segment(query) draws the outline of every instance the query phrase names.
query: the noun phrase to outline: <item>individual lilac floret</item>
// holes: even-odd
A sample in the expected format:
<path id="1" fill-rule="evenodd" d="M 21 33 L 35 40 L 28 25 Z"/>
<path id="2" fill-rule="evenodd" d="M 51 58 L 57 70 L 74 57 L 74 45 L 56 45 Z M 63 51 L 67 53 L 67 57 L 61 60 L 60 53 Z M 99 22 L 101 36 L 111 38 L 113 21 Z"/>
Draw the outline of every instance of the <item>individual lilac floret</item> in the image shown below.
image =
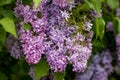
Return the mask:
<path id="1" fill-rule="evenodd" d="M 66 11 L 61 11 L 62 17 L 65 18 L 65 19 L 67 22 L 70 17 L 70 13 L 69 13 L 65 10 Z"/>
<path id="2" fill-rule="evenodd" d="M 86 21 L 85 24 L 85 28 L 83 28 L 87 31 L 90 31 L 92 28 L 93 24 L 89 22 Z"/>

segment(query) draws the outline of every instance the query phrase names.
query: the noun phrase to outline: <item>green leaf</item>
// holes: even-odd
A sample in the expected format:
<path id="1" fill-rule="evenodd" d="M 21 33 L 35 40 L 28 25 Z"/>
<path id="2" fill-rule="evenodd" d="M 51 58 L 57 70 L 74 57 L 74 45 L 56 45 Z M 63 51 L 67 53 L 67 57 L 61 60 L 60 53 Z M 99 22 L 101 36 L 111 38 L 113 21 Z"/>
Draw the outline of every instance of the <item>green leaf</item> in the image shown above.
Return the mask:
<path id="1" fill-rule="evenodd" d="M 17 38 L 17 36 L 15 28 L 14 21 L 12 19 L 5 17 L 7 18 L 4 18 L 0 20 L 0 24 L 2 25 L 5 30 L 6 31 L 10 33 L 15 37 Z"/>
<path id="2" fill-rule="evenodd" d="M 86 11 L 90 9 L 90 8 L 87 4 L 87 3 L 83 4 L 79 9 L 79 11 Z"/>
<path id="3" fill-rule="evenodd" d="M 119 33 L 120 35 L 120 19 L 117 17 L 116 16 L 113 22 L 114 28 L 114 30 L 115 34 Z"/>
<path id="4" fill-rule="evenodd" d="M 96 34 L 96 38 L 98 38 L 98 37 L 102 40 L 103 37 L 105 32 L 105 23 L 104 19 L 100 18 L 96 18 L 95 20 L 95 24 Z"/>
<path id="5" fill-rule="evenodd" d="M 92 9 L 95 9 L 93 4 L 89 1 L 88 0 L 84 0 L 87 5 Z"/>
<path id="6" fill-rule="evenodd" d="M 96 53 L 103 50 L 105 47 L 102 41 L 94 39 L 92 42 L 93 46 L 93 52 Z"/>
<path id="7" fill-rule="evenodd" d="M 24 23 L 24 30 L 30 30 L 31 28 L 30 24 L 26 23 Z"/>
<path id="8" fill-rule="evenodd" d="M 101 0 L 93 0 L 92 2 L 95 8 L 95 9 L 99 16 L 101 15 Z"/>
<path id="9" fill-rule="evenodd" d="M 0 6 L 6 5 L 11 3 L 13 1 L 11 0 L 0 0 Z"/>
<path id="10" fill-rule="evenodd" d="M 107 3 L 111 9 L 117 9 L 115 8 L 119 7 L 119 0 L 107 0 Z"/>
<path id="11" fill-rule="evenodd" d="M 6 39 L 6 33 L 2 27 L 0 27 L 0 51 L 1 51 L 3 46 Z"/>
<path id="12" fill-rule="evenodd" d="M 60 73 L 53 73 L 55 80 L 64 80 L 64 78 L 66 74 L 65 70 L 64 72 Z"/>
<path id="13" fill-rule="evenodd" d="M 2 17 L 7 17 L 14 20 L 15 22 L 16 20 L 16 18 L 12 10 L 5 8 L 1 8 L 3 9 L 0 9 L 1 10 L 0 15 L 4 16 Z"/>
<path id="14" fill-rule="evenodd" d="M 103 1 L 99 0 L 84 0 L 87 5 L 92 9 L 96 11 L 99 16 L 101 15 L 101 11 L 100 13 L 101 9 L 101 2 Z"/>
<path id="15" fill-rule="evenodd" d="M 34 7 L 37 8 L 41 2 L 41 0 L 33 0 L 34 4 Z"/>
<path id="16" fill-rule="evenodd" d="M 34 66 L 35 79 L 37 80 L 41 79 L 39 78 L 42 77 L 46 75 L 47 75 L 49 68 L 48 63 L 44 60 L 46 59 L 41 59 L 39 63 Z"/>
<path id="17" fill-rule="evenodd" d="M 3 45 L 6 39 L 6 33 L 2 27 L 0 27 L 0 43 L 2 43 L 2 45 Z"/>

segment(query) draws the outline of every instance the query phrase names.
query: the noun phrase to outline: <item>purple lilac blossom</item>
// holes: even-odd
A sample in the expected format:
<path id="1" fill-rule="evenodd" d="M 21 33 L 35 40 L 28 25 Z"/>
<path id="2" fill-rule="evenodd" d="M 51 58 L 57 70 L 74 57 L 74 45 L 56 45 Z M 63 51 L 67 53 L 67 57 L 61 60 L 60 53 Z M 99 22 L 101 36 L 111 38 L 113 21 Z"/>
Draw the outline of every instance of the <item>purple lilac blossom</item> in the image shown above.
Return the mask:
<path id="1" fill-rule="evenodd" d="M 120 44 L 120 37 L 119 33 L 116 37 L 116 44 L 119 48 Z"/>
<path id="2" fill-rule="evenodd" d="M 92 51 L 92 47 L 91 40 L 92 40 L 93 32 L 92 33 L 91 28 L 92 24 L 90 22 L 90 25 L 86 24 L 85 25 L 87 26 L 84 26 L 88 29 L 86 30 L 85 28 L 85 31 L 88 31 L 89 32 L 88 36 L 84 36 L 83 34 L 78 33 L 74 36 L 67 38 L 66 42 L 66 46 L 68 50 L 69 55 L 68 58 L 68 59 L 73 66 L 73 71 L 77 72 L 81 73 L 79 72 L 84 72 L 85 68 L 86 70 L 87 64 L 87 60 L 88 60 L 90 56 Z M 83 42 L 84 45 L 82 45 Z M 83 29 L 84 31 L 84 27 Z"/>
<path id="3" fill-rule="evenodd" d="M 51 68 L 54 72 L 61 72 L 65 70 L 67 64 L 67 60 L 65 55 L 66 51 L 66 49 L 64 45 L 66 37 L 65 31 L 62 29 L 64 29 L 63 26 L 65 24 L 60 12 L 61 10 L 60 8 L 55 5 L 51 4 L 51 7 L 49 9 L 49 15 L 50 19 L 49 20 L 49 24 L 48 31 L 45 33 L 48 34 L 48 38 L 46 39 L 48 39 L 46 43 L 46 50 L 45 54 L 48 62 Z M 63 24 L 60 24 L 61 23 Z"/>
<path id="4" fill-rule="evenodd" d="M 29 72 L 30 77 L 31 75 L 32 80 L 35 80 L 34 68 L 35 67 L 31 66 Z"/>
<path id="5" fill-rule="evenodd" d="M 115 38 L 116 42 L 116 47 L 117 45 L 116 50 L 118 51 L 116 51 L 118 58 L 118 62 L 120 59 L 120 35 L 118 35 L 120 34 L 116 35 L 116 40 Z"/>
<path id="6" fill-rule="evenodd" d="M 88 21 L 84 22 L 85 26 L 84 26 L 83 30 L 89 32 L 85 34 L 84 34 L 77 32 L 76 28 L 77 29 L 76 25 L 71 25 L 70 27 L 67 23 L 69 16 L 70 18 L 70 13 L 68 13 L 69 11 L 65 8 L 68 7 L 69 7 L 68 4 L 67 0 L 54 0 L 50 3 L 46 0 L 42 0 L 41 4 L 39 6 L 36 10 L 34 9 L 29 9 L 31 8 L 27 5 L 25 6 L 20 2 L 17 3 L 17 7 L 15 8 L 15 12 L 17 17 L 20 18 L 20 27 L 19 36 L 22 46 L 26 61 L 30 64 L 37 64 L 41 58 L 42 54 L 44 54 L 46 58 L 51 69 L 52 70 L 55 72 L 63 72 L 65 69 L 67 65 L 68 61 L 73 65 L 73 71 L 78 72 L 83 72 L 87 66 L 87 61 L 89 57 L 91 54 L 92 49 L 92 45 L 91 42 L 93 33 L 91 29 L 92 28 L 92 24 Z M 24 28 L 23 21 L 30 24 L 32 26 L 32 30 L 24 30 Z M 40 11 L 42 13 L 41 18 L 37 17 L 37 13 Z M 77 34 L 73 36 L 74 33 L 76 33 Z M 68 55 L 65 54 L 68 52 Z"/>
<path id="7" fill-rule="evenodd" d="M 101 54 L 97 53 L 97 54 L 93 56 L 92 61 L 92 62 L 86 71 L 82 73 L 76 75 L 76 76 L 75 80 L 108 80 L 108 76 L 113 72 L 113 67 L 111 63 L 112 62 L 112 58 L 109 51 L 107 50 L 103 51 Z"/>
<path id="8" fill-rule="evenodd" d="M 41 58 L 41 56 L 44 52 L 45 49 L 44 44 L 44 38 L 45 34 L 43 33 L 39 34 L 39 36 L 33 36 L 31 31 L 27 31 L 29 30 L 25 31 L 25 30 L 21 28 L 21 32 L 19 33 L 21 33 L 20 37 L 21 41 L 24 54 L 25 55 L 27 55 L 25 57 L 27 62 L 30 64 L 34 64 L 38 63 Z"/>
<path id="9" fill-rule="evenodd" d="M 20 59 L 23 55 L 23 52 L 21 46 L 20 41 L 15 38 L 11 35 L 8 35 L 8 36 L 5 43 L 5 47 L 6 47 L 8 51 L 10 51 L 11 54 L 10 55 L 16 59 Z"/>
<path id="10" fill-rule="evenodd" d="M 107 22 L 106 29 L 106 31 L 113 31 L 113 23 L 111 22 Z"/>
<path id="11" fill-rule="evenodd" d="M 12 47 L 10 52 L 12 57 L 14 57 L 16 59 L 20 59 L 22 57 L 23 53 L 20 43 L 21 42 L 15 41 Z"/>

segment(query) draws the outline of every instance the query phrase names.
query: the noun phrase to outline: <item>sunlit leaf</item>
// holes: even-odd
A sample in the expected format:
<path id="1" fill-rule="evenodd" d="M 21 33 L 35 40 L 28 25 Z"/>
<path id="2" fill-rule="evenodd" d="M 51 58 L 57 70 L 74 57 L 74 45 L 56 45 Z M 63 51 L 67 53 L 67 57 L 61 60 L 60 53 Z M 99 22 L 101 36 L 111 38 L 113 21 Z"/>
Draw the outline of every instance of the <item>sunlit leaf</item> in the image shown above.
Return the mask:
<path id="1" fill-rule="evenodd" d="M 96 38 L 98 38 L 99 37 L 102 41 L 103 35 L 104 37 L 105 27 L 105 23 L 104 19 L 100 18 L 96 18 L 95 21 L 96 34 Z"/>
<path id="2" fill-rule="evenodd" d="M 0 0 L 0 6 L 6 5 L 11 3 L 13 1 L 11 0 Z"/>
<path id="3" fill-rule="evenodd" d="M 17 34 L 16 33 L 14 21 L 11 19 L 6 17 L 6 18 L 1 19 L 0 22 L 0 23 L 3 27 L 5 31 L 10 33 L 11 34 L 15 37 L 17 38 Z"/>
<path id="4" fill-rule="evenodd" d="M 37 8 L 41 2 L 41 0 L 33 0 L 34 4 L 34 7 Z"/>

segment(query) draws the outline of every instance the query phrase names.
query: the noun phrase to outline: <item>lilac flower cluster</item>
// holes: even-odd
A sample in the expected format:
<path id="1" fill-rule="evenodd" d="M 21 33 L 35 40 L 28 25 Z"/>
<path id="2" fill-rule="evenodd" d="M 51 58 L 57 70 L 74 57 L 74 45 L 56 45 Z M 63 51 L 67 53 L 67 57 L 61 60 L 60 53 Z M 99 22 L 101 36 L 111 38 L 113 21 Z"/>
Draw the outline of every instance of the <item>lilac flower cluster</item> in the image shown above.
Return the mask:
<path id="1" fill-rule="evenodd" d="M 5 49 L 6 47 L 8 51 L 10 51 L 12 57 L 14 57 L 16 59 L 22 59 L 20 58 L 24 55 L 23 54 L 22 55 L 23 51 L 19 40 L 15 39 L 12 35 L 8 35 L 8 36 L 5 43 Z"/>
<path id="2" fill-rule="evenodd" d="M 92 61 L 92 62 L 88 68 L 84 73 L 78 74 L 76 76 L 75 80 L 108 80 L 108 76 L 113 72 L 113 67 L 111 63 L 112 62 L 112 58 L 109 51 L 107 50 L 103 51 L 101 54 L 97 54 L 93 56 Z"/>
<path id="3" fill-rule="evenodd" d="M 118 35 L 120 34 L 116 35 L 115 39 L 116 37 L 115 41 L 116 39 L 116 50 L 117 56 L 117 60 L 118 64 L 117 62 L 118 67 L 120 67 L 120 62 L 119 64 L 120 60 L 120 35 Z"/>
<path id="4" fill-rule="evenodd" d="M 106 29 L 106 31 L 111 31 L 112 33 L 113 29 L 113 23 L 111 22 L 107 22 Z"/>
<path id="5" fill-rule="evenodd" d="M 77 30 L 79 26 L 73 25 L 69 25 L 68 22 L 67 22 L 70 17 L 69 8 L 70 10 L 69 2 L 68 4 L 67 0 L 52 0 L 50 3 L 49 0 L 42 0 L 41 3 L 38 8 L 34 9 L 30 9 L 30 6 L 26 5 L 25 7 L 22 3 L 21 0 L 18 0 L 17 5 L 17 6 L 15 9 L 15 13 L 18 18 L 20 18 L 20 27 L 19 36 L 21 44 L 22 44 L 23 52 L 25 56 L 26 61 L 30 64 L 37 64 L 41 58 L 42 54 L 46 56 L 45 57 L 52 71 L 53 70 L 55 72 L 60 72 L 64 71 L 68 63 L 68 60 L 73 66 L 73 71 L 78 72 L 82 72 L 85 70 L 89 56 L 91 55 L 92 50 L 92 46 L 91 42 L 93 33 L 91 29 L 92 28 L 92 24 L 88 21 L 85 21 L 84 24 L 81 29 L 86 33 L 78 32 L 77 31 Z M 24 23 L 27 23 L 31 25 L 31 29 L 29 30 L 25 30 L 24 27 Z M 37 16 L 38 12 L 40 12 L 42 13 L 41 17 L 39 17 Z"/>

